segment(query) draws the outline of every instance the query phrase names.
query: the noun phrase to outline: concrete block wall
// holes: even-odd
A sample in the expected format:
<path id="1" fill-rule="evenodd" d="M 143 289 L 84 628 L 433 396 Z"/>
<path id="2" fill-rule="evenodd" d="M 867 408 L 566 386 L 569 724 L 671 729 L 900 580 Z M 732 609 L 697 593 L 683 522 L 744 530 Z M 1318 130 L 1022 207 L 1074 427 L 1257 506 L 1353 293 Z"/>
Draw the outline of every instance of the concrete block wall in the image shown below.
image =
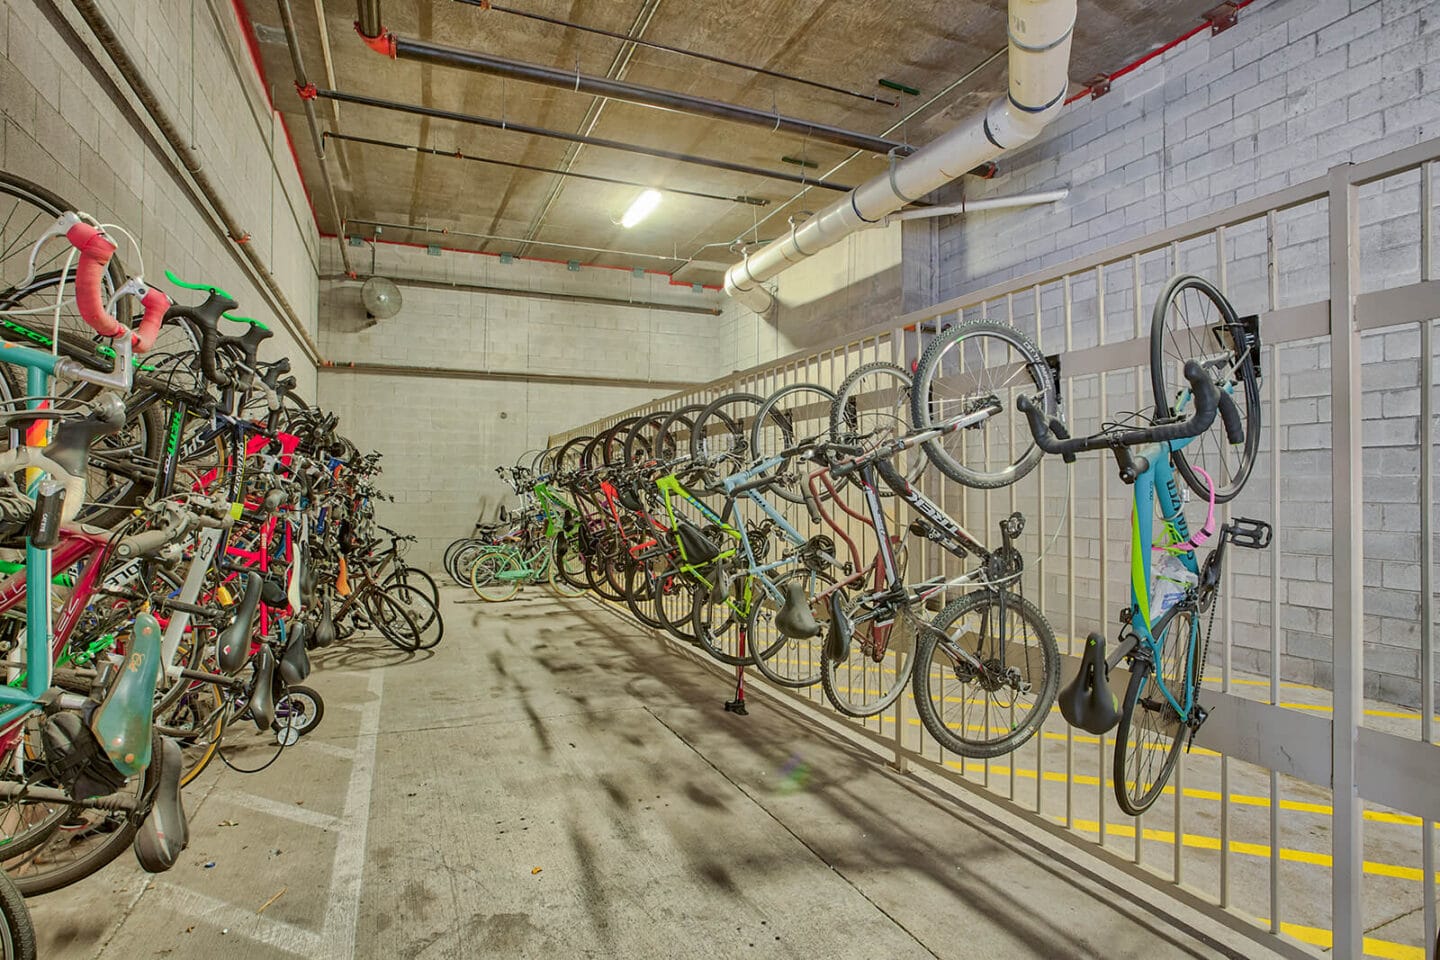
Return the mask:
<path id="1" fill-rule="evenodd" d="M 940 299 L 979 289 L 1319 176 L 1335 165 L 1372 158 L 1440 134 L 1440 7 L 1416 0 L 1260 0 L 1241 11 L 1239 25 L 1215 37 L 1203 33 L 1118 81 L 1107 96 L 1075 103 L 1038 142 L 1002 160 L 1002 177 L 961 187 L 972 198 L 1070 187 L 1071 195 L 1060 204 L 941 220 L 936 241 Z M 1420 449 L 1419 390 L 1422 363 L 1417 330 L 1400 328 L 1364 338 L 1366 693 L 1399 703 L 1419 703 L 1419 463 L 1438 451 Z M 1277 367 L 1267 350 L 1265 368 L 1280 379 L 1279 410 L 1267 409 L 1259 465 L 1234 511 L 1275 521 L 1282 566 L 1280 667 L 1285 678 L 1329 686 L 1333 640 L 1329 437 L 1332 404 L 1328 344 L 1320 341 L 1282 347 Z M 1072 288 L 1075 347 L 1148 333 L 1149 310 L 1167 277 L 1182 270 L 1219 278 L 1214 242 L 1196 240 L 1170 255 L 1143 258 L 1138 306 L 1128 262 L 1077 278 Z M 1364 188 L 1360 194 L 1362 291 L 1378 290 L 1420 280 L 1418 173 Z M 1275 240 L 1280 308 L 1328 298 L 1327 205 L 1321 200 L 1278 214 Z M 1270 668 L 1269 557 L 1235 550 L 1232 653 L 1237 668 L 1264 671 Z M 1267 308 L 1266 224 L 1261 219 L 1227 231 L 1223 256 L 1228 292 L 1243 314 Z M 1066 345 L 1060 289 L 1044 288 L 1038 317 L 1028 295 L 986 304 L 985 314 L 1012 318 L 1054 351 Z M 1129 502 L 1113 482 L 1108 485 L 1108 594 L 1113 608 L 1124 601 Z M 1099 560 L 1098 472 L 1093 464 L 1076 470 L 1077 557 Z M 1100 384 L 1092 378 L 1073 387 L 1069 415 L 1083 426 L 1097 422 Z M 1116 374 L 1105 384 L 1111 411 L 1138 409 L 1146 398 L 1127 375 Z M 1114 620 L 1094 602 L 1098 579 L 1076 580 L 1077 609 L 1095 614 L 1079 626 Z M 1268 450 L 1274 441 L 1282 448 L 1279 511 L 1270 515 Z M 1066 610 L 1065 578 L 1048 579 L 1054 612 Z"/>
<path id="2" fill-rule="evenodd" d="M 364 449 L 381 449 L 391 465 L 387 486 L 399 499 L 379 507 L 380 522 L 422 538 L 413 558 L 437 569 L 445 544 L 469 532 L 479 514 L 490 517 L 501 502 L 515 503 L 514 494 L 494 475 L 494 468 L 545 448 L 548 436 L 716 376 L 722 318 L 714 315 L 414 286 L 407 279 L 711 308 L 720 306 L 717 293 L 670 285 L 667 277 L 593 268 L 570 271 L 566 265 L 524 260 L 503 264 L 495 257 L 446 251 L 431 257 L 424 249 L 382 243 L 374 248 L 374 274 L 398 279 L 404 302 L 398 316 L 377 323 L 365 318 L 359 282 L 339 279 L 338 253 L 323 251 L 320 301 L 322 350 L 336 365 L 320 377 L 320 402 L 342 415 L 341 428 Z M 463 373 L 445 379 L 345 372 L 347 360 Z M 370 273 L 372 248 L 352 250 L 356 265 Z"/>
<path id="3" fill-rule="evenodd" d="M 130 120 L 101 92 L 84 59 L 68 46 L 59 30 L 34 1 L 0 5 L 0 168 L 45 186 L 86 212 L 129 228 L 140 241 L 147 279 L 164 287 L 164 269 L 224 287 L 238 298 L 244 313 L 269 322 L 276 334 L 264 356 L 290 355 L 303 392 L 314 396 L 314 367 L 301 353 L 240 265 L 230 245 L 178 186 L 170 167 Z M 231 4 L 213 0 L 101 0 L 104 16 L 161 100 L 161 109 L 189 138 L 209 174 L 312 336 L 316 329 L 318 235 L 294 162 L 265 100 Z M 103 65 L 109 59 L 68 3 L 55 5 Z M 119 253 L 128 269 L 138 269 L 137 258 L 122 241 Z"/>

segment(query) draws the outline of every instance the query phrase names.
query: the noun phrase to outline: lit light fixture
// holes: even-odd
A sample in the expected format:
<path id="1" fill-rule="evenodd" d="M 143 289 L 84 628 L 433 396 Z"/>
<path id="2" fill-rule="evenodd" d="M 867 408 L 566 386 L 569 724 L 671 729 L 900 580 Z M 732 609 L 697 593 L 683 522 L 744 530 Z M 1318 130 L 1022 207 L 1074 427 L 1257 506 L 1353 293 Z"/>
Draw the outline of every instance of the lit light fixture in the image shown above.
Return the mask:
<path id="1" fill-rule="evenodd" d="M 652 189 L 647 189 L 638 196 L 621 218 L 620 225 L 625 228 L 632 228 L 649 216 L 658 206 L 662 199 L 662 195 L 659 191 Z"/>

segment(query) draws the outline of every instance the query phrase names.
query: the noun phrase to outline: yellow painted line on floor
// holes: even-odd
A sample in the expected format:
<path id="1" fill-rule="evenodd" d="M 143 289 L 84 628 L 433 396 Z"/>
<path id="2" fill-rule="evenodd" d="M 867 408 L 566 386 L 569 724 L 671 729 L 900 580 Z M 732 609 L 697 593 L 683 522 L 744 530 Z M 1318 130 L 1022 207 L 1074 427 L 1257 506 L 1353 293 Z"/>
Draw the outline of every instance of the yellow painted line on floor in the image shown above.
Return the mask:
<path id="1" fill-rule="evenodd" d="M 1425 948 L 1368 937 L 1363 937 L 1363 950 L 1365 955 L 1381 958 L 1385 960 L 1426 960 L 1426 952 Z M 1307 926 L 1282 921 L 1280 925 L 1281 932 L 1302 942 L 1326 950 L 1333 948 L 1333 932 L 1327 929 Z M 1270 922 L 1268 918 L 1260 918 L 1255 922 L 1268 927 Z"/>
<path id="2" fill-rule="evenodd" d="M 1368 874 L 1418 882 L 1423 880 L 1423 870 L 1392 864 L 1364 861 L 1363 871 Z M 1279 851 L 1279 859 L 1331 869 L 1333 863 L 1331 855 L 1282 847 Z M 1185 833 L 1180 835 L 1182 845 L 1189 848 L 1217 851 L 1221 850 L 1221 841 L 1216 837 Z M 1235 841 L 1229 841 L 1230 852 L 1269 860 L 1271 853 L 1269 845 Z M 1173 831 L 1144 828 L 1143 839 L 1173 846 L 1176 840 Z M 1106 835 L 1134 839 L 1136 829 L 1131 825 L 1106 823 L 1105 828 Z M 1098 835 L 1100 824 L 1093 820 L 1071 819 L 1071 829 Z M 1064 816 L 1051 816 L 1054 821 L 1064 823 Z"/>
<path id="3" fill-rule="evenodd" d="M 1418 817 L 1379 811 L 1365 810 L 1364 817 L 1368 821 L 1408 826 L 1421 826 L 1422 820 Z M 1279 805 L 1282 810 L 1333 817 L 1333 809 L 1331 805 L 1282 799 Z M 1045 771 L 1042 778 L 1046 782 L 1064 783 L 1069 782 L 1082 786 L 1100 786 L 1099 776 L 1084 774 L 1067 775 L 1058 771 Z M 1022 779 L 1034 780 L 1037 776 L 1037 770 L 1003 765 L 991 761 L 989 772 L 998 776 L 1013 775 Z M 1260 796 L 1230 793 L 1230 802 L 1237 805 L 1270 808 L 1270 798 Z M 1196 788 L 1184 788 L 1182 794 L 1185 798 L 1219 803 L 1221 797 L 1220 792 Z M 985 769 L 983 762 L 970 761 L 962 768 L 959 761 L 946 761 L 945 765 L 966 772 L 979 772 Z M 1173 796 L 1175 789 L 1172 785 L 1162 789 L 1162 795 Z M 1104 784 L 1113 788 L 1113 779 L 1107 777 Z"/>

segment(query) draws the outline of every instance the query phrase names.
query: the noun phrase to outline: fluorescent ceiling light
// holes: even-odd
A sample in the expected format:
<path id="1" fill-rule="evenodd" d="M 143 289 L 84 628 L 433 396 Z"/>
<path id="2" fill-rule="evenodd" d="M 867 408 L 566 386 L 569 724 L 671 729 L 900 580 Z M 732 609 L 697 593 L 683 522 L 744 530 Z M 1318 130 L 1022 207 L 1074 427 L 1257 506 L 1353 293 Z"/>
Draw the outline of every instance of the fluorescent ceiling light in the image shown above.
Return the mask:
<path id="1" fill-rule="evenodd" d="M 623 228 L 632 228 L 651 214 L 658 206 L 663 196 L 659 191 L 652 189 L 647 189 L 638 196 L 625 213 L 620 222 Z"/>

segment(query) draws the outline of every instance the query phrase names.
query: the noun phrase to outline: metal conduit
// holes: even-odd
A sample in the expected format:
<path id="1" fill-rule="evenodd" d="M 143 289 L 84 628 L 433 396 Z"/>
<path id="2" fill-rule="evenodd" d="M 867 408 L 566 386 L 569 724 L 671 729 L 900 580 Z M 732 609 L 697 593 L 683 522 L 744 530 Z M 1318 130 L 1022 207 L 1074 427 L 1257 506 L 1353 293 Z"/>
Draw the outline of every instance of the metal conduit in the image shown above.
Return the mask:
<path id="1" fill-rule="evenodd" d="M 313 100 L 302 96 L 301 99 L 327 198 L 336 227 L 337 243 L 345 272 L 353 274 L 353 269 L 343 237 L 344 232 L 344 221 L 340 214 L 332 179 L 329 173 L 324 148 L 324 142 L 315 113 Z M 299 88 L 308 88 L 309 84 L 299 47 L 289 0 L 276 0 L 295 75 L 295 82 Z M 325 24 L 321 21 L 320 30 L 325 30 Z"/>
<path id="2" fill-rule="evenodd" d="M 535 165 L 468 154 L 460 151 L 426 147 L 326 131 L 321 136 L 348 142 L 357 143 L 457 159 L 603 183 L 650 189 L 651 185 L 646 183 Z M 771 201 L 746 195 L 728 196 L 662 186 L 652 188 L 662 192 L 710 200 L 738 203 L 755 206 L 766 206 Z"/>
<path id="3" fill-rule="evenodd" d="M 348 223 L 376 227 L 385 230 L 398 230 L 510 243 L 535 245 L 665 262 L 676 262 L 684 258 L 656 254 L 566 243 L 550 242 L 491 234 L 477 233 L 433 227 L 354 218 Z"/>
<path id="4" fill-rule="evenodd" d="M 900 106 L 896 101 L 758 66 L 650 40 L 634 38 L 622 33 L 528 11 L 507 7 L 484 0 L 455 0 L 490 11 L 518 16 L 526 19 L 611 38 L 624 42 L 734 68 L 753 73 L 820 89 L 892 108 Z"/>
<path id="5" fill-rule="evenodd" d="M 271 272 L 249 241 L 249 234 L 241 226 L 205 171 L 199 157 L 188 145 L 188 138 L 175 126 L 94 0 L 73 0 L 73 5 L 185 169 L 226 232 L 261 284 L 280 308 L 280 315 L 287 329 L 300 343 L 313 363 L 321 359 L 320 349 Z"/>
<path id="6" fill-rule="evenodd" d="M 393 37 L 392 50 L 398 58 L 539 84 L 702 117 L 740 123 L 879 154 L 909 153 L 911 148 L 904 143 L 769 111 L 635 83 L 560 69 L 469 50 L 400 37 Z"/>
<path id="7" fill-rule="evenodd" d="M 849 185 L 705 157 L 607 139 L 576 134 L 470 114 L 327 89 L 317 89 L 317 96 L 326 99 L 440 119 L 529 135 L 550 138 L 724 170 L 741 174 L 800 184 L 838 192 L 848 192 L 853 188 Z"/>

